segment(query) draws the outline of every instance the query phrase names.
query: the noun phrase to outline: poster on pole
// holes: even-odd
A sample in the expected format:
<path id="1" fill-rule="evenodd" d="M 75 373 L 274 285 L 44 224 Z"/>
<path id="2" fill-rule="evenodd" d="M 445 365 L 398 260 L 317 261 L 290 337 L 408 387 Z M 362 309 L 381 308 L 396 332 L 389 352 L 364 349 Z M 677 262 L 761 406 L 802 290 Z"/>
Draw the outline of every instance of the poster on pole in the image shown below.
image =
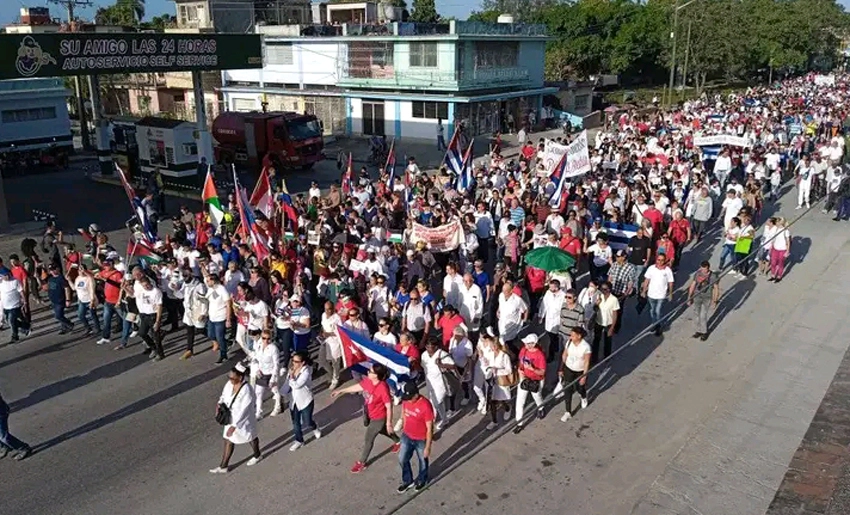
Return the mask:
<path id="1" fill-rule="evenodd" d="M 412 229 L 410 239 L 411 244 L 415 244 L 421 241 L 426 243 L 432 252 L 447 252 L 457 248 L 464 242 L 464 234 L 462 224 L 458 219 L 435 228 L 427 227 L 420 224 L 414 223 Z"/>
<path id="2" fill-rule="evenodd" d="M 592 169 L 589 156 L 587 132 L 585 129 L 576 139 L 567 146 L 566 155 L 565 172 L 564 176 L 567 178 L 578 176 L 588 172 Z"/>
<path id="3" fill-rule="evenodd" d="M 542 160 L 543 169 L 538 172 L 539 175 L 544 176 L 550 175 L 554 170 L 556 166 L 560 163 L 562 158 L 567 151 L 568 146 L 559 144 L 552 140 L 545 140 L 544 149 Z"/>
<path id="4" fill-rule="evenodd" d="M 726 134 L 722 135 L 704 136 L 694 137 L 694 145 L 701 147 L 722 146 L 724 145 L 729 146 L 742 147 L 746 148 L 751 146 L 747 138 Z"/>

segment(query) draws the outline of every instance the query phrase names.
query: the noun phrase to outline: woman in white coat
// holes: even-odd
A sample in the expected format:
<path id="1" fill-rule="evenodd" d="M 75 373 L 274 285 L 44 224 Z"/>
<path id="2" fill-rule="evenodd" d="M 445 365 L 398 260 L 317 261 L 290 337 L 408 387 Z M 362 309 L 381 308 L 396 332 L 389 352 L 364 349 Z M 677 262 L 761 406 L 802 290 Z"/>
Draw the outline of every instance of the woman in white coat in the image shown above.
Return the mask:
<path id="1" fill-rule="evenodd" d="M 425 351 L 421 356 L 421 364 L 424 370 L 426 386 L 429 398 L 440 419 L 434 426 L 434 431 L 439 431 L 445 424 L 448 418 L 445 403 L 450 391 L 444 374 L 456 373 L 456 367 L 451 355 L 441 348 L 436 338 L 429 338 L 426 344 Z"/>
<path id="2" fill-rule="evenodd" d="M 492 387 L 493 372 L 490 369 L 490 364 L 495 360 L 495 355 L 492 349 L 492 340 L 496 339 L 495 333 L 492 327 L 488 327 L 482 333 L 478 343 L 476 351 L 475 364 L 473 372 L 473 391 L 476 395 L 478 399 L 477 411 L 484 415 L 486 415 Z"/>
<path id="3" fill-rule="evenodd" d="M 196 334 L 204 334 L 204 330 L 207 326 L 208 312 L 208 302 L 206 298 L 207 289 L 205 284 L 192 275 L 192 271 L 187 268 L 182 269 L 183 283 L 183 301 L 184 311 L 183 322 L 187 329 L 187 349 L 180 359 L 186 360 L 194 356 L 194 345 Z"/>
<path id="4" fill-rule="evenodd" d="M 489 401 L 489 410 L 492 421 L 485 426 L 489 430 L 495 429 L 498 424 L 498 411 L 502 407 L 504 422 L 510 419 L 511 384 L 513 373 L 513 369 L 510 357 L 498 338 L 487 338 L 486 341 L 490 346 L 493 357 L 489 362 L 487 371 L 491 382 L 491 391 Z"/>
<path id="5" fill-rule="evenodd" d="M 257 435 L 255 411 L 255 398 L 254 391 L 246 380 L 247 370 L 245 366 L 240 363 L 229 372 L 227 383 L 224 387 L 217 405 L 223 404 L 229 407 L 231 414 L 229 423 L 224 426 L 223 436 L 225 441 L 222 459 L 219 467 L 209 470 L 214 474 L 221 474 L 229 472 L 229 462 L 232 456 L 235 445 L 250 443 L 253 451 L 253 457 L 247 462 L 247 466 L 252 466 L 258 463 L 261 459 L 259 440 Z"/>
<path id="6" fill-rule="evenodd" d="M 272 417 L 279 415 L 282 409 L 280 390 L 278 386 L 280 377 L 280 353 L 274 342 L 272 331 L 267 329 L 262 331 L 258 341 L 249 355 L 251 360 L 251 370 L 254 381 L 254 387 L 256 402 L 256 418 L 259 422 L 263 417 L 262 406 L 264 394 L 267 389 L 271 390 L 274 400 L 274 407 L 271 413 Z"/>
<path id="7" fill-rule="evenodd" d="M 297 351 L 291 358 L 287 375 L 286 375 L 282 393 L 291 395 L 290 410 L 292 421 L 294 441 L 289 450 L 294 452 L 304 445 L 303 428 L 312 429 L 315 440 L 322 436 L 320 429 L 313 419 L 314 403 L 312 391 L 312 365 L 306 351 Z"/>

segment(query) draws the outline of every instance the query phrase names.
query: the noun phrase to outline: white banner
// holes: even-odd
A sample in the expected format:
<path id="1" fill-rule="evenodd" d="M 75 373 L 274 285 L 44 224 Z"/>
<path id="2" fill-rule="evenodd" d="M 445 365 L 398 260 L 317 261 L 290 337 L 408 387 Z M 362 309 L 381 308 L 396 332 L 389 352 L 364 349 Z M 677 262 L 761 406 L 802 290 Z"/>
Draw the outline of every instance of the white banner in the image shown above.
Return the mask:
<path id="1" fill-rule="evenodd" d="M 565 177 L 568 178 L 577 176 L 589 172 L 591 169 L 588 146 L 587 131 L 585 130 L 567 147 L 566 156 Z"/>
<path id="2" fill-rule="evenodd" d="M 749 141 L 745 138 L 727 134 L 722 135 L 704 136 L 694 138 L 694 145 L 699 147 L 710 146 L 724 146 L 722 145 L 740 147 L 750 147 Z"/>
<path id="3" fill-rule="evenodd" d="M 464 242 L 464 237 L 463 226 L 459 220 L 453 220 L 453 221 L 435 228 L 430 228 L 414 222 L 410 238 L 410 242 L 414 245 L 420 241 L 424 241 L 432 252 L 447 252 L 457 248 Z"/>
<path id="4" fill-rule="evenodd" d="M 568 151 L 568 146 L 561 145 L 552 140 L 546 140 L 544 148 L 543 159 L 542 157 L 543 170 L 540 175 L 549 175 L 553 172 L 555 168 L 560 162 L 563 156 Z"/>
<path id="5" fill-rule="evenodd" d="M 835 75 L 818 75 L 814 77 L 814 84 L 818 86 L 835 86 Z"/>

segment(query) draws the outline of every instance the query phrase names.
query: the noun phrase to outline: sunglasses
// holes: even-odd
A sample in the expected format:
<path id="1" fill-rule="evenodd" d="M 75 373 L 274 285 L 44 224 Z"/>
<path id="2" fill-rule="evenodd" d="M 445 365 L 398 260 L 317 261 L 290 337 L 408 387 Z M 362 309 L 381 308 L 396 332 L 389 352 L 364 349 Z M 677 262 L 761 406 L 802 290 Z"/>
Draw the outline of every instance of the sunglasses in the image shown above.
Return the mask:
<path id="1" fill-rule="evenodd" d="M 303 361 L 301 360 L 292 360 L 292 363 L 296 364 L 303 363 Z"/>
<path id="2" fill-rule="evenodd" d="M 271 339 L 269 336 L 262 336 L 261 340 L 267 341 Z"/>
<path id="3" fill-rule="evenodd" d="M 380 327 L 388 327 L 388 324 L 381 323 L 377 325 Z"/>

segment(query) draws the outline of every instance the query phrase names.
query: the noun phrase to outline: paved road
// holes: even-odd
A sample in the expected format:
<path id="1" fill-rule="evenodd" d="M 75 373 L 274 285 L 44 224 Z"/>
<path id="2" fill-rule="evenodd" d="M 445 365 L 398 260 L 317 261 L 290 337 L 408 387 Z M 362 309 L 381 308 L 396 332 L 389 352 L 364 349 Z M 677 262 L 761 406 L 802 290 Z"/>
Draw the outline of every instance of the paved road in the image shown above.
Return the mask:
<path id="1" fill-rule="evenodd" d="M 347 470 L 358 455 L 362 437 L 358 399 L 349 396 L 331 404 L 323 383 L 317 385 L 317 418 L 326 435 L 295 453 L 289 453 L 290 423 L 282 417 L 260 421 L 260 436 L 265 458 L 258 466 L 246 469 L 247 448 L 237 447 L 234 472 L 222 477 L 206 473 L 220 460 L 221 433 L 211 416 L 224 381 L 225 368 L 213 366 L 214 355 L 206 351 L 187 363 L 177 360 L 183 340 L 175 335 L 165 341 L 169 358 L 158 364 L 149 363 L 135 347 L 119 353 L 80 338 L 41 334 L 15 346 L 0 347 L 0 387 L 13 408 L 12 431 L 35 446 L 37 453 L 24 463 L 0 461 L 3 515 L 42 513 L 113 514 L 262 512 L 271 513 L 301 509 L 323 514 L 362 513 L 492 513 L 496 511 L 637 514 L 702 513 L 721 514 L 764 513 L 846 349 L 845 288 L 850 276 L 845 264 L 850 251 L 845 225 L 832 223 L 818 212 L 811 212 L 793 227 L 795 260 L 788 278 L 777 286 L 759 279 L 743 281 L 722 280 L 725 296 L 716 318 L 719 322 L 708 342 L 692 341 L 690 313 L 678 316 L 663 340 L 646 336 L 620 355 L 610 372 L 596 379 L 592 406 L 565 425 L 559 422 L 562 406 L 518 435 L 485 432 L 480 416 L 468 413 L 446 429 L 434 448 L 432 487 L 415 497 L 394 494 L 399 475 L 396 461 L 379 440 L 376 459 L 365 473 L 353 477 Z M 686 256 L 677 284 L 708 253 L 718 256 L 712 241 Z M 620 345 L 647 323 L 647 313 L 637 318 L 630 303 Z M 56 329 L 44 310 L 35 317 L 42 332 Z M 788 194 L 781 206 L 794 206 Z M 1 256 L 10 244 L 0 244 Z"/>

